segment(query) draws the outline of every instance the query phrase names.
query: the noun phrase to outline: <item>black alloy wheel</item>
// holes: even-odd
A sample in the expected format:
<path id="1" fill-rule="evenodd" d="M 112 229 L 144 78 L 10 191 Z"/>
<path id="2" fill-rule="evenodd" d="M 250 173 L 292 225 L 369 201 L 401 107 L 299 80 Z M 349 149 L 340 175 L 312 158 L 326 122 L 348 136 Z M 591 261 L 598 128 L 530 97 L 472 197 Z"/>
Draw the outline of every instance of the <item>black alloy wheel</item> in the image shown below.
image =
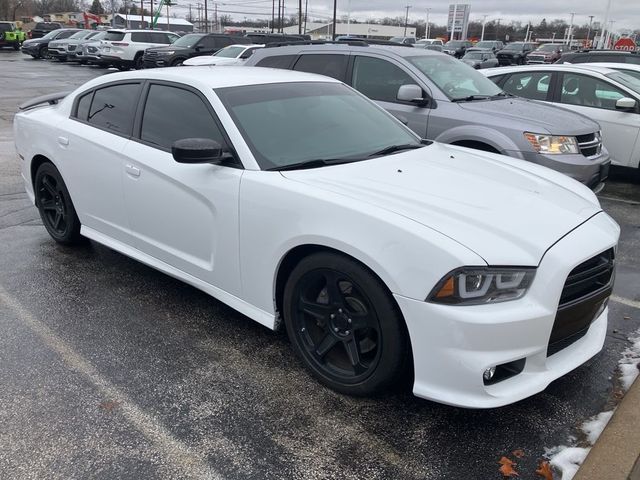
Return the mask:
<path id="1" fill-rule="evenodd" d="M 142 53 L 138 53 L 134 59 L 133 65 L 134 69 L 139 70 L 144 68 L 143 57 Z"/>
<path id="2" fill-rule="evenodd" d="M 54 165 L 50 163 L 44 163 L 37 170 L 34 186 L 37 206 L 44 225 L 48 232 L 55 241 L 64 244 L 71 244 L 78 243 L 82 238 L 80 234 L 80 223 L 68 191 L 60 174 Z"/>
<path id="3" fill-rule="evenodd" d="M 38 52 L 38 57 L 42 59 L 44 59 L 48 58 L 49 54 L 48 53 L 48 49 L 45 45 L 45 47 L 41 47 Z"/>
<path id="4" fill-rule="evenodd" d="M 402 376 L 409 353 L 408 338 L 403 321 L 393 300 L 383 284 L 365 267 L 341 255 L 325 252 L 309 256 L 301 261 L 292 273 L 285 288 L 284 305 L 284 316 L 290 340 L 307 367 L 321 382 L 340 392 L 353 395 L 369 395 L 380 392 Z"/>

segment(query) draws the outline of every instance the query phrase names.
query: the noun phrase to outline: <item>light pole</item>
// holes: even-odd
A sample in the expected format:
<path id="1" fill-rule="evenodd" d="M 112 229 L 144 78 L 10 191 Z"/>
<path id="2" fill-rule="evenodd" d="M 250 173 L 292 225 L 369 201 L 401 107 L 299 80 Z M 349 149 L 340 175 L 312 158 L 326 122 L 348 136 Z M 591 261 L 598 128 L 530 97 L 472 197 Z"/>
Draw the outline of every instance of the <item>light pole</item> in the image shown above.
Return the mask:
<path id="1" fill-rule="evenodd" d="M 406 11 L 404 27 L 404 32 L 403 36 L 406 37 L 408 20 L 408 16 L 409 10 L 411 7 L 411 5 L 408 5 L 405 7 Z"/>
<path id="2" fill-rule="evenodd" d="M 590 37 L 592 25 L 592 20 L 593 22 L 594 15 L 589 15 L 589 19 L 590 19 L 587 36 L 586 40 L 587 44 L 587 47 L 589 47 Z"/>
<path id="3" fill-rule="evenodd" d="M 571 19 L 569 28 L 568 33 L 568 41 L 569 49 L 571 49 L 572 41 L 573 28 L 573 24 L 574 20 L 575 12 L 571 12 Z"/>
<path id="4" fill-rule="evenodd" d="M 427 8 L 426 22 L 425 27 L 425 37 L 426 39 L 430 38 L 429 34 L 430 26 L 429 24 L 430 20 L 430 12 L 431 8 Z"/>
<path id="5" fill-rule="evenodd" d="M 483 21 L 482 26 L 481 37 L 480 41 L 482 41 L 484 40 L 485 28 L 486 24 L 486 20 L 488 16 L 489 15 L 483 15 Z"/>
<path id="6" fill-rule="evenodd" d="M 348 5 L 347 24 L 347 36 L 350 36 L 350 23 L 351 5 L 351 0 L 348 0 Z"/>
<path id="7" fill-rule="evenodd" d="M 604 23 L 603 21 L 602 26 L 599 42 L 598 40 L 597 50 L 598 49 L 604 48 L 604 40 L 607 33 L 607 26 L 608 26 L 610 10 L 611 10 L 612 0 L 608 0 L 607 7 L 605 11 Z"/>

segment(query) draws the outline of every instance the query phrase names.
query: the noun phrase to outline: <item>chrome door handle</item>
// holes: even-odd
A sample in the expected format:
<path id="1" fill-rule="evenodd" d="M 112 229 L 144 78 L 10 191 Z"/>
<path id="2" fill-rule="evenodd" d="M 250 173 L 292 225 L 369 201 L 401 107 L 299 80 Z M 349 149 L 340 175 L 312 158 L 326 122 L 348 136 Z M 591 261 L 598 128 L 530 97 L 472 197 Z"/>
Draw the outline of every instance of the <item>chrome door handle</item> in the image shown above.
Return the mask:
<path id="1" fill-rule="evenodd" d="M 63 146 L 68 146 L 69 144 L 69 140 L 67 137 L 59 136 L 58 139 L 58 143 Z"/>
<path id="2" fill-rule="evenodd" d="M 132 176 L 137 177 L 139 177 L 141 172 L 138 168 L 130 164 L 127 164 L 125 167 L 127 173 Z"/>

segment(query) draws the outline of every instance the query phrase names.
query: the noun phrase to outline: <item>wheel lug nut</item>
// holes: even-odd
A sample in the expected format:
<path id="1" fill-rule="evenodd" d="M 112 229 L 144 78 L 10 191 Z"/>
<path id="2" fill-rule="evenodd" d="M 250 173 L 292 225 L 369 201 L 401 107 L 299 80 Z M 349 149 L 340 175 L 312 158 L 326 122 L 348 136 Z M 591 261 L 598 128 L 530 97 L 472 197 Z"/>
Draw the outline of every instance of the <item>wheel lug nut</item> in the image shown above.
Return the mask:
<path id="1" fill-rule="evenodd" d="M 350 325 L 352 323 L 352 319 L 351 318 L 347 318 L 349 319 L 347 320 Z"/>
<path id="2" fill-rule="evenodd" d="M 348 330 L 344 333 L 347 335 L 351 334 L 350 333 L 350 331 Z"/>
<path id="3" fill-rule="evenodd" d="M 336 318 L 335 317 L 335 314 L 331 314 L 330 317 L 332 319 Z"/>
<path id="4" fill-rule="evenodd" d="M 334 328 L 334 332 L 336 332 L 336 334 L 339 330 L 339 328 L 335 327 Z"/>
<path id="5" fill-rule="evenodd" d="M 341 308 L 337 311 L 340 313 L 342 313 L 342 309 Z"/>

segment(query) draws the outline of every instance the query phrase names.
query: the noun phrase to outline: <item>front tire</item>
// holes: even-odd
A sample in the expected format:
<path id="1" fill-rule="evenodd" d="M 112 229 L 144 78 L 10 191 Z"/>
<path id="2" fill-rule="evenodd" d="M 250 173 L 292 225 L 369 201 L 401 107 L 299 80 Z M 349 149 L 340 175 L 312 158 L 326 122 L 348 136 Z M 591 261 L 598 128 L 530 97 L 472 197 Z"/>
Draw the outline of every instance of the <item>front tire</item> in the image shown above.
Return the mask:
<path id="1" fill-rule="evenodd" d="M 339 392 L 351 395 L 370 395 L 379 393 L 403 377 L 409 357 L 410 347 L 403 319 L 392 297 L 382 282 L 365 267 L 349 258 L 333 253 L 323 252 L 307 256 L 294 268 L 285 286 L 283 308 L 285 324 L 291 343 L 305 365 L 320 382 Z"/>
<path id="2" fill-rule="evenodd" d="M 47 58 L 48 56 L 48 48 L 46 47 L 41 47 L 38 52 L 38 58 L 43 59 Z"/>
<path id="3" fill-rule="evenodd" d="M 79 234 L 81 225 L 67 188 L 57 168 L 52 163 L 43 163 L 36 172 L 34 187 L 37 207 L 44 225 L 51 237 L 58 243 L 69 245 L 81 242 L 83 237 Z"/>

